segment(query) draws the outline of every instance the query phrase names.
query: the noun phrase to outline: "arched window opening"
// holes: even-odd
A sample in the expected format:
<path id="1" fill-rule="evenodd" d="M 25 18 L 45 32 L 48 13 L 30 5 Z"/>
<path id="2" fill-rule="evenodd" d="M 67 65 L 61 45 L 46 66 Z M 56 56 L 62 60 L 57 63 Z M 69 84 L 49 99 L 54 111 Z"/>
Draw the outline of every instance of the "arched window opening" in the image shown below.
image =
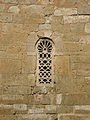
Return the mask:
<path id="1" fill-rule="evenodd" d="M 40 39 L 37 44 L 37 82 L 40 86 L 40 84 L 43 85 L 41 84 L 47 85 L 51 85 L 53 81 L 53 44 L 51 40 L 46 38 L 42 39 Z"/>

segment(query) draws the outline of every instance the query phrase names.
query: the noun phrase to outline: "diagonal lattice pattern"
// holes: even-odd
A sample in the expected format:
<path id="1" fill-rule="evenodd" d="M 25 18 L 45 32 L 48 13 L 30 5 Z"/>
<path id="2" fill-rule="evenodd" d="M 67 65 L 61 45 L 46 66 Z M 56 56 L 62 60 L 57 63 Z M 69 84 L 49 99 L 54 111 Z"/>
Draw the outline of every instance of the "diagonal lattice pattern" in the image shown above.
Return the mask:
<path id="1" fill-rule="evenodd" d="M 45 40 L 41 40 L 38 44 L 37 49 L 38 47 L 38 65 L 39 63 L 38 68 L 38 77 L 39 75 L 38 79 L 39 83 L 48 84 L 50 84 L 52 81 L 52 76 L 51 78 L 52 74 L 51 72 L 52 70 L 52 45 L 51 41 L 50 41 L 46 39 Z"/>

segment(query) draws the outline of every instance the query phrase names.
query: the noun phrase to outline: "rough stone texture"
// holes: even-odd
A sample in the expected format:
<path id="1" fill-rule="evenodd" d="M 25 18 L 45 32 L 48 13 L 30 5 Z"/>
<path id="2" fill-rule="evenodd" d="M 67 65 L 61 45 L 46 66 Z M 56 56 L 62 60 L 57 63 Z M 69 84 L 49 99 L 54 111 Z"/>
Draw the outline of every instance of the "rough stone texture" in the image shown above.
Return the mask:
<path id="1" fill-rule="evenodd" d="M 85 26 L 85 31 L 86 33 L 90 33 L 90 23 L 87 23 Z"/>
<path id="2" fill-rule="evenodd" d="M 0 120 L 90 120 L 90 0 L 0 0 Z M 53 60 L 53 85 L 37 85 L 37 53 L 37 41 L 42 37 L 47 37 L 53 40 L 53 47 L 55 48 L 53 52 L 54 55 Z"/>
<path id="3" fill-rule="evenodd" d="M 54 15 L 56 16 L 60 16 L 65 15 L 63 16 L 70 15 L 77 14 L 77 8 L 71 8 L 73 9 L 69 8 L 59 8 L 55 10 Z"/>

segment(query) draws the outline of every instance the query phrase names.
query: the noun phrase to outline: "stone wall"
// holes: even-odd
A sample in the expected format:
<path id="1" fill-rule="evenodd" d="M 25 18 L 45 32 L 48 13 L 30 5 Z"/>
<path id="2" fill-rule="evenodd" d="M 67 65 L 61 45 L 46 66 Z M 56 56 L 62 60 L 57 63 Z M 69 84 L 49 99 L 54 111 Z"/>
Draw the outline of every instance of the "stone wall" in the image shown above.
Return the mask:
<path id="1" fill-rule="evenodd" d="M 0 0 L 0 120 L 90 120 L 90 0 Z M 35 44 L 40 37 L 47 37 L 53 40 L 55 44 L 54 63 L 54 80 L 53 87 L 47 86 L 37 86 L 36 81 L 36 53 Z"/>

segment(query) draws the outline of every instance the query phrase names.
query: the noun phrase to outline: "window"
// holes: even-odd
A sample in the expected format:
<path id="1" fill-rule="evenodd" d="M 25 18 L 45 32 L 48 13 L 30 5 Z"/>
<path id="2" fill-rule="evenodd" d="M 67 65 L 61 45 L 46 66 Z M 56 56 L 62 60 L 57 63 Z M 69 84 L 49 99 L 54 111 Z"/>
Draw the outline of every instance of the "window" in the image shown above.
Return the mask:
<path id="1" fill-rule="evenodd" d="M 37 44 L 37 48 L 36 46 L 37 50 L 37 82 L 40 86 L 40 84 L 43 85 L 41 84 L 47 85 L 51 85 L 53 81 L 53 44 L 51 40 L 46 38 L 42 38 L 44 39 L 40 39 Z"/>

